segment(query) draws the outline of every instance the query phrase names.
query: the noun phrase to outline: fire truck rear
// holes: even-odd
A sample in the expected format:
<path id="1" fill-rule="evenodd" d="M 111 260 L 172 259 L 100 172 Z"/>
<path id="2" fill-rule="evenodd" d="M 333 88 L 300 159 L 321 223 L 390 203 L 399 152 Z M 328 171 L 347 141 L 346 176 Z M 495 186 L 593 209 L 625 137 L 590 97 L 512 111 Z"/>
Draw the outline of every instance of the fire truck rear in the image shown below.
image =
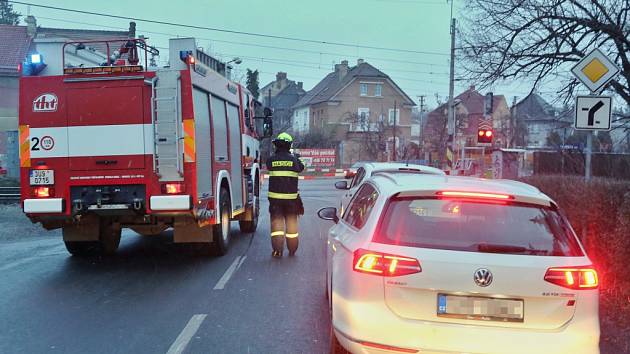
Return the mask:
<path id="1" fill-rule="evenodd" d="M 227 252 L 230 239 L 230 222 L 238 220 L 242 232 L 254 232 L 257 226 L 260 188 L 259 139 L 272 134 L 270 111 L 262 109 L 246 88 L 225 78 L 225 64 L 198 50 L 194 38 L 170 40 L 169 67 L 149 69 L 147 65 L 147 46 L 143 40 L 109 41 L 97 45 L 91 42 L 67 43 L 62 48 L 62 68 L 52 75 L 23 76 L 20 83 L 20 132 L 21 192 L 24 211 L 33 222 L 39 222 L 48 230 L 61 228 L 66 248 L 74 255 L 101 253 L 112 254 L 118 248 L 122 228 L 129 228 L 142 235 L 156 235 L 171 227 L 175 243 L 195 243 L 215 254 L 222 255 Z M 86 51 L 93 56 L 97 46 L 106 52 L 102 63 L 92 66 L 73 66 L 73 55 Z"/>

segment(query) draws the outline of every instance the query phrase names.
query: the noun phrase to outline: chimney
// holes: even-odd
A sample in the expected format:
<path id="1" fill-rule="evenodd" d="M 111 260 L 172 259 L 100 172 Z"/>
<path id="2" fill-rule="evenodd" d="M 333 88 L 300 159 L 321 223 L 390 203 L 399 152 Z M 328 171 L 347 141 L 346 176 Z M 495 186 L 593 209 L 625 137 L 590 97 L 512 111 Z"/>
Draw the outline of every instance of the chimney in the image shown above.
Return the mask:
<path id="1" fill-rule="evenodd" d="M 364 59 L 359 58 L 358 60 L 357 58 L 357 65 L 360 65 L 364 63 Z"/>
<path id="2" fill-rule="evenodd" d="M 470 91 L 475 91 L 476 88 L 475 85 L 471 85 L 469 88 Z"/>
<path id="3" fill-rule="evenodd" d="M 25 20 L 25 21 L 27 25 L 27 35 L 30 37 L 35 37 L 37 30 L 37 25 L 35 17 L 31 15 L 29 15 Z"/>
<path id="4" fill-rule="evenodd" d="M 128 38 L 130 38 L 132 39 L 136 37 L 136 23 L 132 21 L 132 22 L 129 23 L 129 31 Z"/>
<path id="5" fill-rule="evenodd" d="M 282 81 L 287 79 L 287 73 L 285 72 L 278 72 L 276 75 L 276 81 Z"/>
<path id="6" fill-rule="evenodd" d="M 303 82 L 297 82 L 298 87 L 299 89 L 303 89 Z"/>
<path id="7" fill-rule="evenodd" d="M 343 60 L 342 62 L 341 60 L 341 64 L 336 64 L 335 67 L 335 72 L 338 74 L 339 80 L 343 79 L 348 72 L 348 62 L 347 60 Z"/>

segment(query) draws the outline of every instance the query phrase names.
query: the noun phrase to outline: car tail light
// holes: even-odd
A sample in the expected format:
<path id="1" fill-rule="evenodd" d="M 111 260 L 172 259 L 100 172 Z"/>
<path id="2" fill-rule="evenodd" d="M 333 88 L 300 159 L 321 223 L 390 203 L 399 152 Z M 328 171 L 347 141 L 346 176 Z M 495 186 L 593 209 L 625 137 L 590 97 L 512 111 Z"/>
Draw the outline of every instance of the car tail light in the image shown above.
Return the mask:
<path id="1" fill-rule="evenodd" d="M 576 290 L 585 289 L 596 289 L 598 286 L 598 276 L 596 270 L 591 266 L 582 266 L 578 267 L 556 267 L 548 269 L 545 275 L 544 280 L 553 284 L 567 288 Z"/>
<path id="2" fill-rule="evenodd" d="M 421 272 L 421 267 L 419 262 L 417 259 L 371 251 L 363 249 L 359 249 L 354 252 L 353 269 L 358 272 L 386 276 L 398 276 L 412 274 Z"/>
<path id="3" fill-rule="evenodd" d="M 505 200 L 505 201 L 514 199 L 514 196 L 505 194 L 494 193 L 480 192 L 454 191 L 439 191 L 435 193 L 438 197 L 445 198 L 483 199 L 490 200 Z"/>
<path id="4" fill-rule="evenodd" d="M 184 192 L 185 188 L 184 184 L 180 183 L 167 183 L 163 185 L 163 193 L 168 194 L 179 194 Z"/>
<path id="5" fill-rule="evenodd" d="M 33 190 L 33 195 L 37 198 L 44 198 L 53 197 L 54 195 L 54 188 L 50 187 L 41 186 L 39 187 L 35 187 Z"/>

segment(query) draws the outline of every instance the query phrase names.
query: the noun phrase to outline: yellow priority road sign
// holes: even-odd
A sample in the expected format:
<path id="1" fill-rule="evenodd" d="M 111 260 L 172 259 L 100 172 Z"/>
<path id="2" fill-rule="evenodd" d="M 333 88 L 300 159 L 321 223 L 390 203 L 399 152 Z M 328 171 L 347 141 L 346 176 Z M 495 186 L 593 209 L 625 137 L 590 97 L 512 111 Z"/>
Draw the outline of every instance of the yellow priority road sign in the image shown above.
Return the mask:
<path id="1" fill-rule="evenodd" d="M 594 49 L 574 66 L 571 71 L 577 79 L 581 81 L 591 92 L 598 93 L 620 72 L 619 67 L 603 53 L 598 49 Z"/>

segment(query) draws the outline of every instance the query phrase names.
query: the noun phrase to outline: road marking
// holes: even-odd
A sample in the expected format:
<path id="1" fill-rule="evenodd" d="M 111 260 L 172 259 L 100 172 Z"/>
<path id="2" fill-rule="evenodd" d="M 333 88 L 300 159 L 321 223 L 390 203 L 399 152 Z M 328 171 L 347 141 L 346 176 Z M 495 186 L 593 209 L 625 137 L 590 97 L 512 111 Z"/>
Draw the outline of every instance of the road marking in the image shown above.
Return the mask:
<path id="1" fill-rule="evenodd" d="M 214 290 L 222 290 L 235 272 L 238 270 L 247 257 L 248 256 L 238 256 L 215 285 Z"/>
<path id="2" fill-rule="evenodd" d="M 197 314 L 192 316 L 192 317 L 168 350 L 167 354 L 178 354 L 182 353 L 193 337 L 208 314 Z"/>

